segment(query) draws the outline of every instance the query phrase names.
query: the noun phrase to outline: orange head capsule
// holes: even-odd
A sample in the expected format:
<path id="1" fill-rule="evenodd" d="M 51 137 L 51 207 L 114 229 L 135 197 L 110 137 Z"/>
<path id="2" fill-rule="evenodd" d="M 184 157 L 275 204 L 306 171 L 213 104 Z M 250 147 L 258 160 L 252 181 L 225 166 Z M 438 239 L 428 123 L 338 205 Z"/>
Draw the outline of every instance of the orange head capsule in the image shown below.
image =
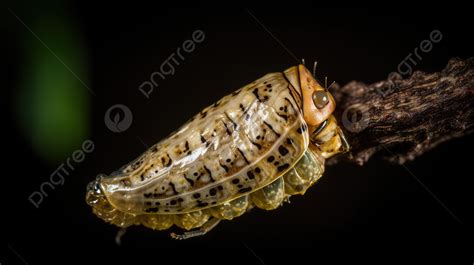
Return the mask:
<path id="1" fill-rule="evenodd" d="M 285 75 L 295 88 L 300 90 L 300 94 L 302 103 L 303 118 L 308 126 L 311 143 L 311 147 L 317 149 L 326 158 L 330 157 L 340 152 L 344 152 L 348 150 L 349 146 L 341 130 L 337 125 L 337 121 L 332 114 L 335 110 L 336 104 L 334 99 L 330 92 L 326 88 L 322 87 L 310 72 L 304 65 L 298 65 L 297 67 L 293 67 L 285 71 Z"/>

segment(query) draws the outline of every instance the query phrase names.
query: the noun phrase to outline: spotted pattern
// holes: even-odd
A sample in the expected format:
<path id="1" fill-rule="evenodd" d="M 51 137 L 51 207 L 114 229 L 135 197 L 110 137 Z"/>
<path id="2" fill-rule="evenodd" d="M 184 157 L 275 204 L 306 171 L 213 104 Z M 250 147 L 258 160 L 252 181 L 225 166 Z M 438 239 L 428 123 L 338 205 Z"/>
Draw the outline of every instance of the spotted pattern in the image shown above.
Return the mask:
<path id="1" fill-rule="evenodd" d="M 135 161 L 125 167 L 114 175 L 102 181 L 102 186 L 108 198 L 115 207 L 125 212 L 135 214 L 182 214 L 210 208 L 259 190 L 290 170 L 307 149 L 308 143 L 307 127 L 301 115 L 301 99 L 297 91 L 282 73 L 269 74 L 223 98 L 216 103 L 206 108 L 166 139 L 153 146 Z"/>

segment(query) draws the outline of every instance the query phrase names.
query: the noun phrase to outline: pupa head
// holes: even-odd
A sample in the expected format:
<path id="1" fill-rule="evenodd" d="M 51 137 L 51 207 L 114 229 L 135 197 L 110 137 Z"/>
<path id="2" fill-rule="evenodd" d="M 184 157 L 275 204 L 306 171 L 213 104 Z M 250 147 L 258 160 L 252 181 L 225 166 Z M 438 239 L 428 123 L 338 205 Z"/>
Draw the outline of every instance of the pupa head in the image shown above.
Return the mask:
<path id="1" fill-rule="evenodd" d="M 331 94 L 326 87 L 321 86 L 321 85 L 304 65 L 299 65 L 298 67 L 299 79 L 300 89 L 301 87 L 303 116 L 307 124 L 311 127 L 317 127 L 329 118 L 332 114 L 336 106 L 335 100 Z"/>

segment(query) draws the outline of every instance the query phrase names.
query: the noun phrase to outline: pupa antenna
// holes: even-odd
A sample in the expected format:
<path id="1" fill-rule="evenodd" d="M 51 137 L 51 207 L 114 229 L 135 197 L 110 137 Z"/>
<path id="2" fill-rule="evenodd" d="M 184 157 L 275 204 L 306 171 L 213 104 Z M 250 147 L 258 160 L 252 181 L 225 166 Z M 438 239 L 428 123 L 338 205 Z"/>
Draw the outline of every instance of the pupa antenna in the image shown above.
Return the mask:
<path id="1" fill-rule="evenodd" d="M 333 81 L 326 89 L 326 91 L 330 91 L 328 90 L 332 87 L 331 86 L 335 84 L 335 81 Z"/>
<path id="2" fill-rule="evenodd" d="M 315 77 L 316 70 L 317 66 L 317 61 L 315 61 L 313 65 L 313 77 Z"/>

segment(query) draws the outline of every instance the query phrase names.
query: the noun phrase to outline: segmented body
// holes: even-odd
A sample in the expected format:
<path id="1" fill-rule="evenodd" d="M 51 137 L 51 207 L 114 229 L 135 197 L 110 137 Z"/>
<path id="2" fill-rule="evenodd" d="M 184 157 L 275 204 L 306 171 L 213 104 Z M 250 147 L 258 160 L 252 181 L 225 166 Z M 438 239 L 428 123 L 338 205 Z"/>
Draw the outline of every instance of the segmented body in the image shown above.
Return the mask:
<path id="1" fill-rule="evenodd" d="M 88 201 L 94 208 L 95 213 L 107 221 L 123 227 L 133 224 L 141 224 L 156 229 L 166 229 L 175 224 L 187 230 L 203 226 L 211 217 L 230 220 L 255 207 L 270 210 L 278 207 L 289 195 L 302 194 L 324 173 L 324 157 L 317 152 L 308 149 L 309 143 L 308 127 L 302 115 L 302 98 L 298 80 L 297 68 L 293 67 L 282 73 L 268 74 L 206 108 L 166 139 L 153 146 L 137 159 L 109 177 L 101 178 L 98 184 L 105 197 L 90 195 Z"/>

